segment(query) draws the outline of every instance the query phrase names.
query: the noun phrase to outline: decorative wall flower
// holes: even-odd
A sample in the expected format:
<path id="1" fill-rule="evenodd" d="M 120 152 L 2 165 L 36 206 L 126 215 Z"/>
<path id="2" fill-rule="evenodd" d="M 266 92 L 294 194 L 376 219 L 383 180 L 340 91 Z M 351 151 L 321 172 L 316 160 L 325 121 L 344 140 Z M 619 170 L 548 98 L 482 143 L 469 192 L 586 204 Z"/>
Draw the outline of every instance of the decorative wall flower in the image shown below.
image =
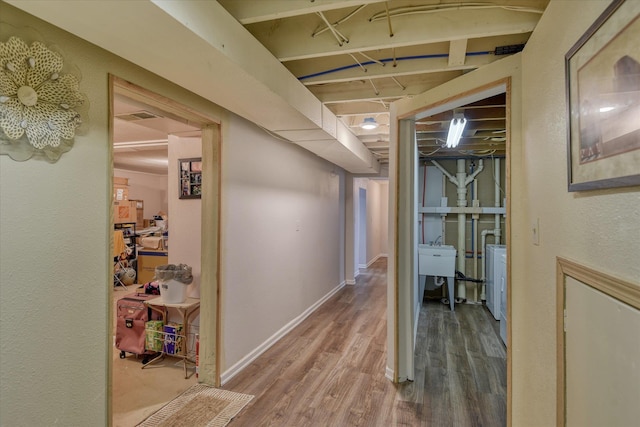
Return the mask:
<path id="1" fill-rule="evenodd" d="M 25 135 L 32 146 L 39 150 L 60 146 L 62 140 L 70 140 L 74 138 L 76 130 L 81 123 L 81 116 L 76 110 L 83 102 L 83 97 L 79 90 L 79 81 L 74 75 L 61 73 L 63 66 L 63 59 L 59 54 L 50 50 L 43 44 L 36 41 L 30 46 L 18 37 L 12 37 L 5 43 L 0 42 L 0 128 L 9 140 L 18 140 Z"/>

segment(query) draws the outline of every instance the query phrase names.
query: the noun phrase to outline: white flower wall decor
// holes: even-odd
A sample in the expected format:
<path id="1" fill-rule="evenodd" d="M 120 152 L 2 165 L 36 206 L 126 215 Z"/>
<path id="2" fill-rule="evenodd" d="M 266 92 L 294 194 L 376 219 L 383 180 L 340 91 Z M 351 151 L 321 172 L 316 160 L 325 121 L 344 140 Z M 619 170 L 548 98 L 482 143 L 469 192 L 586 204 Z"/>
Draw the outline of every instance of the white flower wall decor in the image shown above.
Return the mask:
<path id="1" fill-rule="evenodd" d="M 51 50 L 41 42 L 35 41 L 30 46 L 20 38 L 13 36 L 6 42 L 0 42 L 0 154 L 7 154 L 16 160 L 25 160 L 36 154 L 44 154 L 49 161 L 56 161 L 62 153 L 70 149 L 77 129 L 82 123 L 81 116 L 77 109 L 83 104 L 84 98 L 79 89 L 79 79 L 74 75 L 62 72 L 63 62 L 61 55 Z"/>

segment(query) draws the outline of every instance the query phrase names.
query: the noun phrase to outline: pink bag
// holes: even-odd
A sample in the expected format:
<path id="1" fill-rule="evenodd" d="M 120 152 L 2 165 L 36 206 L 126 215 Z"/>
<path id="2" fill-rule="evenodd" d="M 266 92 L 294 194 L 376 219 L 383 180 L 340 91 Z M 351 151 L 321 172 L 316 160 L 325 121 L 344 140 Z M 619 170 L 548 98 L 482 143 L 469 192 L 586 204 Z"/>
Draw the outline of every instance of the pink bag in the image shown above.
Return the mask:
<path id="1" fill-rule="evenodd" d="M 125 352 L 137 354 L 153 354 L 154 352 L 145 350 L 145 325 L 148 320 L 156 320 L 161 318 L 160 314 L 147 307 L 144 302 L 157 297 L 156 295 L 134 294 L 130 294 L 118 300 L 117 305 L 116 333 L 115 342 L 116 348 L 121 349 L 120 358 L 125 358 Z"/>

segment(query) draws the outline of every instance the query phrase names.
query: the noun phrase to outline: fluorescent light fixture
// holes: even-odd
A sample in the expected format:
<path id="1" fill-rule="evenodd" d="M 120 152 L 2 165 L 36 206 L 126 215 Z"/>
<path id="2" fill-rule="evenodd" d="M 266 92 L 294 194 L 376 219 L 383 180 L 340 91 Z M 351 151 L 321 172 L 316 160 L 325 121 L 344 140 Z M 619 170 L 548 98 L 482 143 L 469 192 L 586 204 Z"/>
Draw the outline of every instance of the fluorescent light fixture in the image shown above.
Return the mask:
<path id="1" fill-rule="evenodd" d="M 462 114 L 455 114 L 451 121 L 446 143 L 446 148 L 453 148 L 457 146 L 460 140 L 465 126 L 467 121 Z"/>
<path id="2" fill-rule="evenodd" d="M 370 130 L 374 129 L 378 127 L 378 124 L 373 117 L 369 117 L 364 119 L 364 121 L 359 126 L 363 129 Z"/>
<path id="3" fill-rule="evenodd" d="M 606 107 L 601 107 L 599 110 L 599 112 L 604 113 L 611 111 L 615 109 L 615 107 L 611 106 L 604 106 Z"/>

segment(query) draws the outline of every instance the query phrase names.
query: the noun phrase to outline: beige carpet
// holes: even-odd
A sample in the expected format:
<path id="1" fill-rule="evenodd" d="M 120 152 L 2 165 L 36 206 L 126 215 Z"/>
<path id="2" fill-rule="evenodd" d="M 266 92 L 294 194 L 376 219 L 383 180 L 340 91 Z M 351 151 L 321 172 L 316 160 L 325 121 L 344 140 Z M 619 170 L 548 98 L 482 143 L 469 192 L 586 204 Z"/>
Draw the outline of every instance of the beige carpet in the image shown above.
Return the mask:
<path id="1" fill-rule="evenodd" d="M 201 384 L 196 384 L 177 397 L 137 426 L 142 427 L 158 427 L 163 426 L 170 427 L 197 427 L 201 426 L 214 427 L 224 427 L 252 400 L 254 396 L 219 389 Z"/>

